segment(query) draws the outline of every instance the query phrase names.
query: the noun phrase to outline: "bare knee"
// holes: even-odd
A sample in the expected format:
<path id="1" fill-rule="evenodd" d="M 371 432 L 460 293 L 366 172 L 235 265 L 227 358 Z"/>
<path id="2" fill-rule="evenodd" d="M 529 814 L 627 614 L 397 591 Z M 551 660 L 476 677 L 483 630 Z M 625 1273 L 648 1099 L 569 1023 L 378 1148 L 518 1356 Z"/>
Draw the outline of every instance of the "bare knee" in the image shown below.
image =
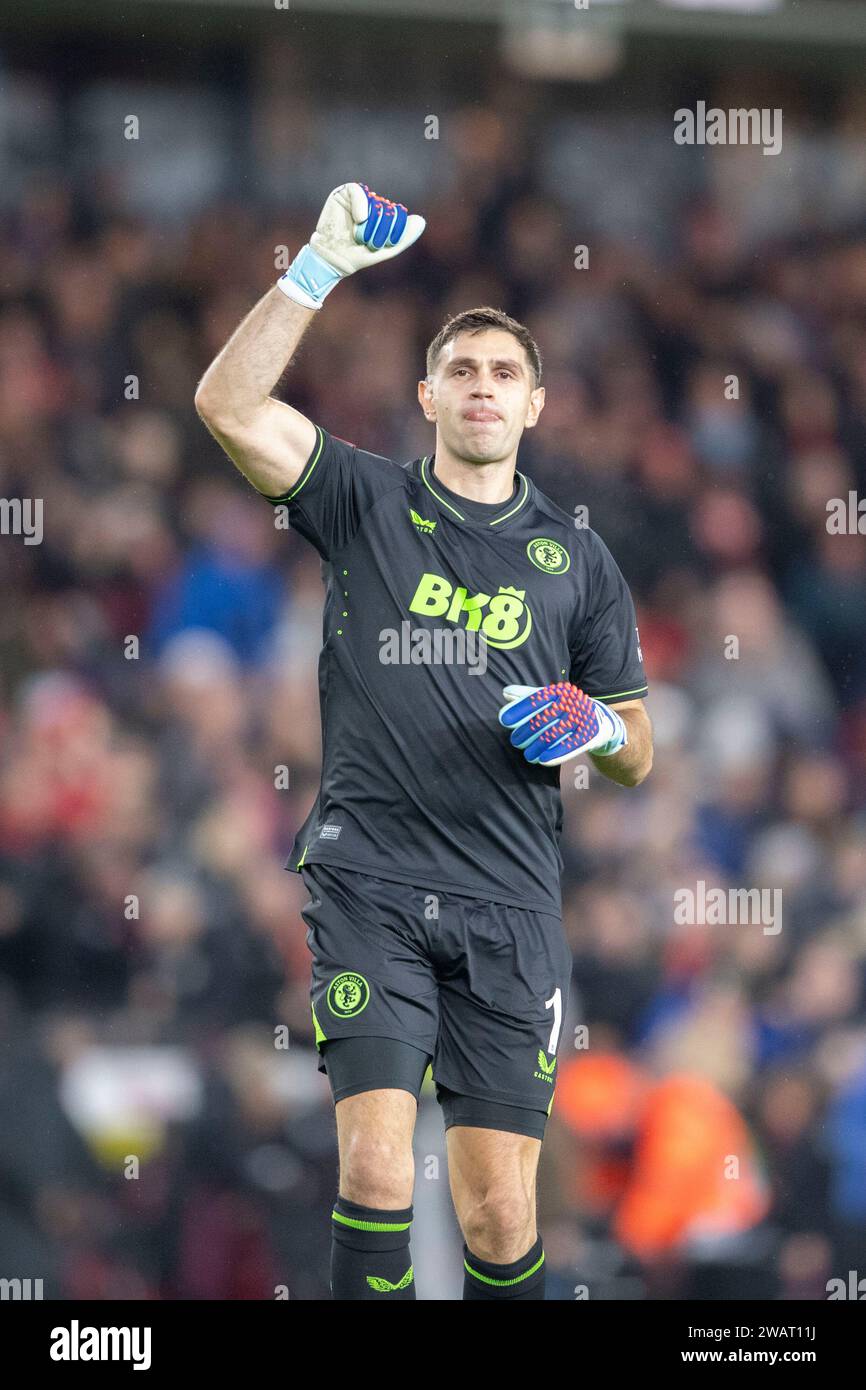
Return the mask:
<path id="1" fill-rule="evenodd" d="M 340 1158 L 340 1194 L 349 1200 L 365 1206 L 382 1209 L 403 1209 L 411 1205 L 414 1185 L 414 1160 L 411 1146 L 417 1102 L 408 1092 L 370 1092 L 338 1102 L 337 1115 Z"/>
<path id="2" fill-rule="evenodd" d="M 532 1244 L 535 1238 L 534 1200 L 516 1184 L 496 1184 L 484 1190 L 465 1196 L 460 1214 L 463 1233 L 470 1250 L 480 1258 L 497 1263 L 510 1263 L 520 1258 Z"/>
<path id="3" fill-rule="evenodd" d="M 535 1138 L 478 1127 L 451 1126 L 446 1132 L 451 1190 L 459 1222 L 470 1251 L 478 1257 L 496 1263 L 511 1263 L 526 1254 L 536 1240 L 535 1207 L 536 1174 L 541 1145 Z"/>
<path id="4" fill-rule="evenodd" d="M 366 1206 L 384 1209 L 403 1209 L 411 1204 L 414 1178 L 414 1170 L 411 1143 L 396 1142 L 362 1131 L 354 1131 L 342 1153 L 340 1165 L 340 1192 L 348 1199 Z"/>

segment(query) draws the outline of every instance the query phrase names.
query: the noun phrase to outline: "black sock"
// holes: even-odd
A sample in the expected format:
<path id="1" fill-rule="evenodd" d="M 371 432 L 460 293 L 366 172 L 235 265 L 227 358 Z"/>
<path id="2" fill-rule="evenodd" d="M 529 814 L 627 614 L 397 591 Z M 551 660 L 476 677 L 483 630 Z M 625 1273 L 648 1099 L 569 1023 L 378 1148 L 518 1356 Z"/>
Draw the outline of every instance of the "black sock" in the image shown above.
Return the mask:
<path id="1" fill-rule="evenodd" d="M 497 1264 L 475 1257 L 464 1242 L 464 1301 L 480 1301 L 505 1299 L 516 1300 L 543 1300 L 545 1296 L 545 1268 L 542 1242 L 540 1234 L 531 1248 L 524 1256 L 510 1264 Z"/>
<path id="2" fill-rule="evenodd" d="M 416 1300 L 416 1293 L 409 1246 L 413 1207 L 402 1210 L 384 1210 L 365 1207 L 338 1196 L 332 1213 L 331 1290 L 333 1300 Z"/>

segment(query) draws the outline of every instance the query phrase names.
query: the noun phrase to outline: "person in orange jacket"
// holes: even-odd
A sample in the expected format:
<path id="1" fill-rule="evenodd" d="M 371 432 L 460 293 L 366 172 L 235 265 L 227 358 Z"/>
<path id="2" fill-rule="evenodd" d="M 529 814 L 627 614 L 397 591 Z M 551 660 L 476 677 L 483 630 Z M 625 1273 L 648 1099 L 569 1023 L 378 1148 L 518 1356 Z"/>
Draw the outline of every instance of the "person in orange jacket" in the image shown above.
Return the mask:
<path id="1" fill-rule="evenodd" d="M 617 1052 L 577 1058 L 563 1064 L 555 1106 L 560 1121 L 583 1142 L 569 1197 L 585 1215 L 606 1216 L 612 1233 L 621 1246 L 644 1265 L 689 1258 L 690 1251 L 707 1250 L 761 1224 L 770 1209 L 770 1193 L 747 1127 L 735 1104 L 709 1080 L 695 1073 L 679 1072 L 660 1079 L 652 1078 Z"/>

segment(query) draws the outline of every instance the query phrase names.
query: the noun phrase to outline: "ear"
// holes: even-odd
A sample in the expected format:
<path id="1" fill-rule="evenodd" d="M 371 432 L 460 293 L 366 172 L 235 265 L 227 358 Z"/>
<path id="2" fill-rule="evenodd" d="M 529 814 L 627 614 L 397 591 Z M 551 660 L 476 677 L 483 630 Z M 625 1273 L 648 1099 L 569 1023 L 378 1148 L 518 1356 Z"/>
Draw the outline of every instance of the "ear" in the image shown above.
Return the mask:
<path id="1" fill-rule="evenodd" d="M 537 422 L 545 403 L 545 387 L 539 387 L 531 392 L 525 423 L 525 428 L 533 428 Z"/>
<path id="2" fill-rule="evenodd" d="M 436 418 L 435 406 L 433 404 L 433 399 L 432 384 L 429 377 L 418 382 L 418 399 L 426 419 L 430 422 L 435 422 Z"/>

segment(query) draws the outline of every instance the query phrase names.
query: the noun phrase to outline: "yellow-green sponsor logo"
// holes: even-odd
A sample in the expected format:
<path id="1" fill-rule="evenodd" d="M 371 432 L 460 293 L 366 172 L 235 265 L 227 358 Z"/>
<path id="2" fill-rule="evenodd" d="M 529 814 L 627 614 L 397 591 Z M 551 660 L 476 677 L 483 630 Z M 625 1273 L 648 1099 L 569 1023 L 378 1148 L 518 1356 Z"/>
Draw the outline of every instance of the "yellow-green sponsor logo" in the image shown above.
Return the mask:
<path id="1" fill-rule="evenodd" d="M 410 508 L 409 512 L 412 522 L 419 534 L 424 535 L 431 535 L 435 530 L 437 523 L 435 520 L 429 520 L 422 517 L 414 509 Z"/>
<path id="2" fill-rule="evenodd" d="M 331 981 L 327 993 L 327 1003 L 330 1010 L 336 1017 L 351 1018 L 363 1011 L 369 1001 L 370 993 L 369 985 L 363 976 L 354 972 L 342 972 Z"/>
<path id="3" fill-rule="evenodd" d="M 532 630 L 532 614 L 525 600 L 526 590 L 501 585 L 497 594 L 480 593 L 470 594 L 466 586 L 455 586 L 442 576 L 432 573 L 424 573 L 408 606 L 411 612 L 465 626 L 467 631 L 480 631 L 492 647 L 507 650 L 522 645 Z"/>
<path id="4" fill-rule="evenodd" d="M 527 555 L 534 566 L 543 572 L 555 575 L 564 573 L 570 568 L 570 556 L 568 552 L 560 543 L 548 538 L 535 538 L 527 544 Z"/>
<path id="5" fill-rule="evenodd" d="M 414 1267 L 410 1266 L 402 1278 L 394 1284 L 385 1277 L 366 1275 L 367 1284 L 377 1292 L 386 1293 L 399 1291 L 409 1286 L 412 1282 L 414 1275 Z"/>
<path id="6" fill-rule="evenodd" d="M 553 1083 L 553 1074 L 556 1068 L 557 1058 L 554 1056 L 549 1062 L 544 1051 L 538 1050 L 537 1059 L 539 1069 L 534 1072 L 535 1078 L 543 1080 L 552 1085 Z"/>

